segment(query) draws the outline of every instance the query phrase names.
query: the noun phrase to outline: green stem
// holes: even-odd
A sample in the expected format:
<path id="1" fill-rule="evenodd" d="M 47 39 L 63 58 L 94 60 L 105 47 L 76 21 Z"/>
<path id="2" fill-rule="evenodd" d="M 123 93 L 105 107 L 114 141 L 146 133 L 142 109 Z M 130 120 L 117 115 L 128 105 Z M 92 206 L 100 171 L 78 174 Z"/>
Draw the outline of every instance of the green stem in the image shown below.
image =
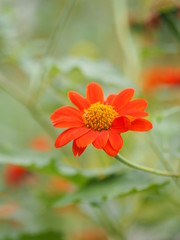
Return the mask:
<path id="1" fill-rule="evenodd" d="M 55 51 L 57 44 L 60 44 L 60 39 L 61 35 L 60 34 L 62 33 L 65 26 L 76 3 L 78 1 L 76 0 L 69 0 L 63 10 L 62 15 L 61 12 L 50 35 L 47 46 L 43 54 L 43 56 L 44 58 L 50 55 L 53 55 Z M 50 83 L 49 74 L 48 69 L 44 69 L 42 64 L 42 73 L 40 79 L 40 84 L 38 88 L 33 94 L 33 99 L 37 100 L 47 87 Z"/>
<path id="2" fill-rule="evenodd" d="M 40 127 L 44 129 L 44 131 L 48 133 L 49 136 L 53 139 L 54 139 L 56 135 L 52 128 L 51 130 L 51 128 L 50 125 L 47 120 L 42 111 L 36 107 L 36 104 L 32 98 L 28 101 L 27 102 L 27 97 L 24 95 L 22 91 L 13 84 L 1 74 L 0 75 L 0 89 L 1 89 L 17 101 L 26 108 L 34 119 L 39 125 Z"/>
<path id="3" fill-rule="evenodd" d="M 140 61 L 136 45 L 134 40 L 130 31 L 128 19 L 129 17 L 128 8 L 128 4 L 126 0 L 113 0 L 112 2 L 111 0 L 112 6 L 113 14 L 115 29 L 117 35 L 117 39 L 121 50 L 122 52 L 123 60 L 123 65 L 124 71 L 126 76 L 135 81 L 136 84 L 138 85 L 141 69 Z"/>
<path id="4" fill-rule="evenodd" d="M 156 119 L 160 119 L 161 120 L 165 118 L 171 117 L 171 116 L 176 114 L 180 112 L 180 107 L 178 106 L 174 107 L 173 107 L 169 109 L 165 110 L 161 112 L 156 115 Z"/>
<path id="5" fill-rule="evenodd" d="M 152 141 L 150 141 L 150 144 L 152 148 L 156 154 L 159 158 L 162 163 L 167 171 L 171 172 L 173 170 L 166 160 L 164 154 L 162 154 L 162 152 L 157 148 L 156 144 Z M 172 180 L 177 188 L 179 189 L 177 190 L 180 190 L 179 185 L 178 179 L 172 177 Z"/>
<path id="6" fill-rule="evenodd" d="M 5 92 L 11 96 L 13 96 L 14 99 L 20 103 L 24 102 L 25 96 L 23 92 L 16 87 L 16 85 L 13 85 L 13 88 L 11 82 L 7 79 L 0 73 L 0 89 L 1 89 Z"/>
<path id="7" fill-rule="evenodd" d="M 53 141 L 55 141 L 53 140 L 57 137 L 56 133 L 51 128 L 50 122 L 49 124 L 48 121 L 45 117 L 41 110 L 39 108 L 39 110 L 32 106 L 26 106 L 33 119 L 37 122 L 40 127 L 44 129 L 46 133 L 50 136 Z"/>
<path id="8" fill-rule="evenodd" d="M 54 49 L 55 51 L 56 43 L 56 39 L 59 32 L 63 33 L 62 32 L 67 22 L 71 12 L 72 12 L 73 7 L 75 6 L 76 0 L 70 0 L 64 8 L 62 15 L 60 14 L 59 18 L 58 18 L 54 28 L 50 36 L 48 45 L 44 54 L 47 55 L 53 51 Z M 59 41 L 58 42 L 59 44 Z"/>
<path id="9" fill-rule="evenodd" d="M 106 220 L 106 222 L 111 229 L 112 235 L 117 237 L 118 235 L 121 240 L 126 240 L 125 233 L 124 228 L 123 230 L 122 223 L 116 218 L 117 217 L 113 215 L 111 209 L 110 210 L 109 205 L 107 201 L 105 204 L 104 203 L 101 209 L 100 207 L 102 214 Z"/>
<path id="10" fill-rule="evenodd" d="M 172 173 L 165 172 L 156 170 L 151 168 L 146 167 L 136 164 L 133 163 L 128 160 L 119 154 L 118 155 L 114 157 L 120 162 L 128 166 L 136 169 L 140 171 L 148 172 L 154 174 L 162 176 L 173 177 L 180 177 L 180 174 Z"/>

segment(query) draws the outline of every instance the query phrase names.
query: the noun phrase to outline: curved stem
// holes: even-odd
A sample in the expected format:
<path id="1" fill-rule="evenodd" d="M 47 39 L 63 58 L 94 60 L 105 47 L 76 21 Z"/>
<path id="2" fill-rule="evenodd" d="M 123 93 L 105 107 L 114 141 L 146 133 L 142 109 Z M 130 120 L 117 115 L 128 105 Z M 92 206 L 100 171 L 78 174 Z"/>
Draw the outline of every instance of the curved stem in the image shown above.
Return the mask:
<path id="1" fill-rule="evenodd" d="M 11 96 L 13 96 L 14 99 L 20 103 L 24 102 L 25 96 L 23 92 L 15 85 L 12 86 L 11 82 L 7 79 L 6 78 L 5 76 L 0 73 L 0 89 L 1 89 L 5 92 Z"/>
<path id="2" fill-rule="evenodd" d="M 172 169 L 170 165 L 166 160 L 164 154 L 163 155 L 162 151 L 159 150 L 156 145 L 153 141 L 150 141 L 150 145 L 156 154 L 159 158 L 162 163 L 167 171 L 172 171 Z M 180 190 L 179 181 L 178 181 L 179 179 L 172 178 L 172 180 L 174 183 L 177 189 Z"/>
<path id="3" fill-rule="evenodd" d="M 171 116 L 180 112 L 180 107 L 178 106 L 174 107 L 173 107 L 169 109 L 163 111 L 159 114 L 156 116 L 158 117 L 158 115 L 163 118 L 163 119 L 166 118 L 171 117 Z"/>
<path id="4" fill-rule="evenodd" d="M 1 89 L 18 102 L 26 108 L 34 119 L 40 126 L 44 131 L 48 133 L 49 136 L 53 139 L 54 139 L 56 135 L 46 119 L 43 112 L 39 109 L 36 107 L 36 102 L 35 104 L 34 99 L 31 98 L 30 101 L 27 101 L 27 98 L 20 89 L 16 87 L 17 86 L 13 84 L 6 78 L 1 74 L 0 75 L 0 89 Z"/>
<path id="5" fill-rule="evenodd" d="M 46 49 L 45 49 L 42 57 L 45 58 L 52 55 L 53 56 L 55 52 L 57 45 L 57 43 L 60 44 L 60 40 L 62 35 L 63 30 L 67 23 L 74 7 L 76 6 L 77 0 L 69 0 L 71 1 L 67 1 L 67 3 L 63 10 L 62 15 L 61 12 L 54 27 L 51 34 L 50 35 L 48 43 Z M 38 89 L 34 91 L 36 92 L 31 93 L 34 95 L 31 97 L 37 101 L 42 94 L 45 90 L 50 84 L 51 78 L 50 78 L 48 69 L 45 69 L 42 63 L 42 71 L 40 79 L 40 83 Z"/>
<path id="6" fill-rule="evenodd" d="M 122 1 L 117 0 L 113 0 L 112 3 L 112 7 L 114 20 L 114 24 L 117 36 L 117 38 L 121 51 L 122 51 L 124 68 L 125 75 L 131 79 L 132 79 L 138 86 L 141 69 L 140 61 L 138 53 L 137 48 L 135 45 L 135 41 L 134 41 L 131 33 L 129 28 L 128 11 L 128 5 L 126 0 L 120 0 Z"/>
<path id="7" fill-rule="evenodd" d="M 162 176 L 173 177 L 180 177 L 180 174 L 172 173 L 165 172 L 156 170 L 151 168 L 145 167 L 131 162 L 119 154 L 118 155 L 114 157 L 120 162 L 128 166 L 136 169 L 140 171 L 148 172 L 154 174 Z"/>
<path id="8" fill-rule="evenodd" d="M 57 45 L 56 39 L 57 41 L 58 33 L 61 32 L 62 34 L 62 31 L 66 24 L 68 20 L 73 8 L 75 5 L 77 1 L 78 0 L 69 0 L 63 10 L 62 15 L 61 12 L 58 18 L 54 28 L 53 29 L 49 39 L 49 42 L 46 49 L 44 53 L 44 57 L 45 56 L 49 54 L 53 52 L 51 51 L 55 51 L 56 43 Z M 59 45 L 59 40 L 58 43 Z"/>

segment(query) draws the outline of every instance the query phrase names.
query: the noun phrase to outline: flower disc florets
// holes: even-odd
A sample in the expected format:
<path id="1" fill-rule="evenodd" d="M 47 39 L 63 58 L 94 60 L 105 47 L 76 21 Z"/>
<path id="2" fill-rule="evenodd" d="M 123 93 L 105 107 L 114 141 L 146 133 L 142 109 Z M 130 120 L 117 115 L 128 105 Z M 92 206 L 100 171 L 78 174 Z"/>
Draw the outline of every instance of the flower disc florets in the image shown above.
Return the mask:
<path id="1" fill-rule="evenodd" d="M 134 94 L 134 88 L 129 88 L 125 89 L 117 94 L 109 94 L 105 100 L 103 90 L 98 83 L 93 82 L 88 84 L 86 91 L 86 97 L 84 97 L 77 92 L 71 91 L 68 94 L 70 101 L 77 107 L 68 106 L 64 106 L 57 109 L 50 117 L 55 128 L 68 128 L 58 136 L 55 143 L 55 147 L 59 148 L 67 144 L 72 140 L 73 141 L 72 148 L 73 154 L 80 156 L 85 150 L 88 145 L 92 144 L 95 148 L 104 150 L 109 156 L 116 156 L 122 147 L 123 145 L 123 140 L 121 134 L 130 131 L 136 131 L 143 132 L 152 129 L 152 123 L 144 118 L 148 115 L 145 111 L 147 104 L 146 100 L 142 99 L 131 100 Z"/>
<path id="2" fill-rule="evenodd" d="M 109 105 L 105 105 L 99 102 L 92 104 L 89 108 L 84 110 L 83 119 L 85 126 L 88 128 L 94 129 L 96 131 L 108 130 L 111 126 L 113 121 L 117 116 L 118 118 L 118 114 L 114 109 L 114 107 Z"/>

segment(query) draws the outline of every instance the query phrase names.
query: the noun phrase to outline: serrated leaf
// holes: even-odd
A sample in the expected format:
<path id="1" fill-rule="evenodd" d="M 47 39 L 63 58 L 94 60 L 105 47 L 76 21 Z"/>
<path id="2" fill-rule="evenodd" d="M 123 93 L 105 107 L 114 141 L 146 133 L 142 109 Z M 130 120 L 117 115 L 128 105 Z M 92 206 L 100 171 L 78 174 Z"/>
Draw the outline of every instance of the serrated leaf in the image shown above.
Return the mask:
<path id="1" fill-rule="evenodd" d="M 9 154 L 5 154 L 1 153 L 0 156 L 0 164 L 14 164 L 23 166 L 33 171 L 46 174 L 59 175 L 66 177 L 70 179 L 74 182 L 77 183 L 82 184 L 93 179 L 97 179 L 102 178 L 116 174 L 120 172 L 122 172 L 122 168 L 115 165 L 104 169 L 95 169 L 93 170 L 76 168 L 71 166 L 62 164 L 59 159 L 57 159 L 49 154 L 45 153 L 39 153 L 31 151 L 28 151 L 21 154 L 11 155 Z"/>
<path id="2" fill-rule="evenodd" d="M 118 176 L 109 177 L 103 180 L 94 181 L 89 184 L 86 185 L 82 188 L 76 192 L 63 197 L 57 202 L 56 202 L 55 206 L 61 206 L 79 202 L 83 202 L 95 204 L 98 203 L 108 200 L 129 195 L 131 194 L 138 193 L 144 191 L 156 189 L 164 186 L 170 182 L 161 178 L 153 177 L 150 175 L 146 173 L 137 172 L 135 173 L 131 171 L 125 174 Z"/>

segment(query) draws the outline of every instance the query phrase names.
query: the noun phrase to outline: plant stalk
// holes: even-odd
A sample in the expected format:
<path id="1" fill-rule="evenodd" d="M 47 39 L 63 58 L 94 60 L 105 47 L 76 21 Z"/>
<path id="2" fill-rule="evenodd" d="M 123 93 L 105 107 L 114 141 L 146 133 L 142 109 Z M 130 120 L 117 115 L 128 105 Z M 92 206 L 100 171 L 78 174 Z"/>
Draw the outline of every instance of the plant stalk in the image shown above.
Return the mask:
<path id="1" fill-rule="evenodd" d="M 176 173 L 171 173 L 165 172 L 150 168 L 139 165 L 131 162 L 122 156 L 123 155 L 117 154 L 119 155 L 115 156 L 115 160 L 116 159 L 120 162 L 132 168 L 136 169 L 140 171 L 148 172 L 154 174 L 162 176 L 171 177 L 176 177 L 176 178 L 180 177 L 180 174 Z"/>

